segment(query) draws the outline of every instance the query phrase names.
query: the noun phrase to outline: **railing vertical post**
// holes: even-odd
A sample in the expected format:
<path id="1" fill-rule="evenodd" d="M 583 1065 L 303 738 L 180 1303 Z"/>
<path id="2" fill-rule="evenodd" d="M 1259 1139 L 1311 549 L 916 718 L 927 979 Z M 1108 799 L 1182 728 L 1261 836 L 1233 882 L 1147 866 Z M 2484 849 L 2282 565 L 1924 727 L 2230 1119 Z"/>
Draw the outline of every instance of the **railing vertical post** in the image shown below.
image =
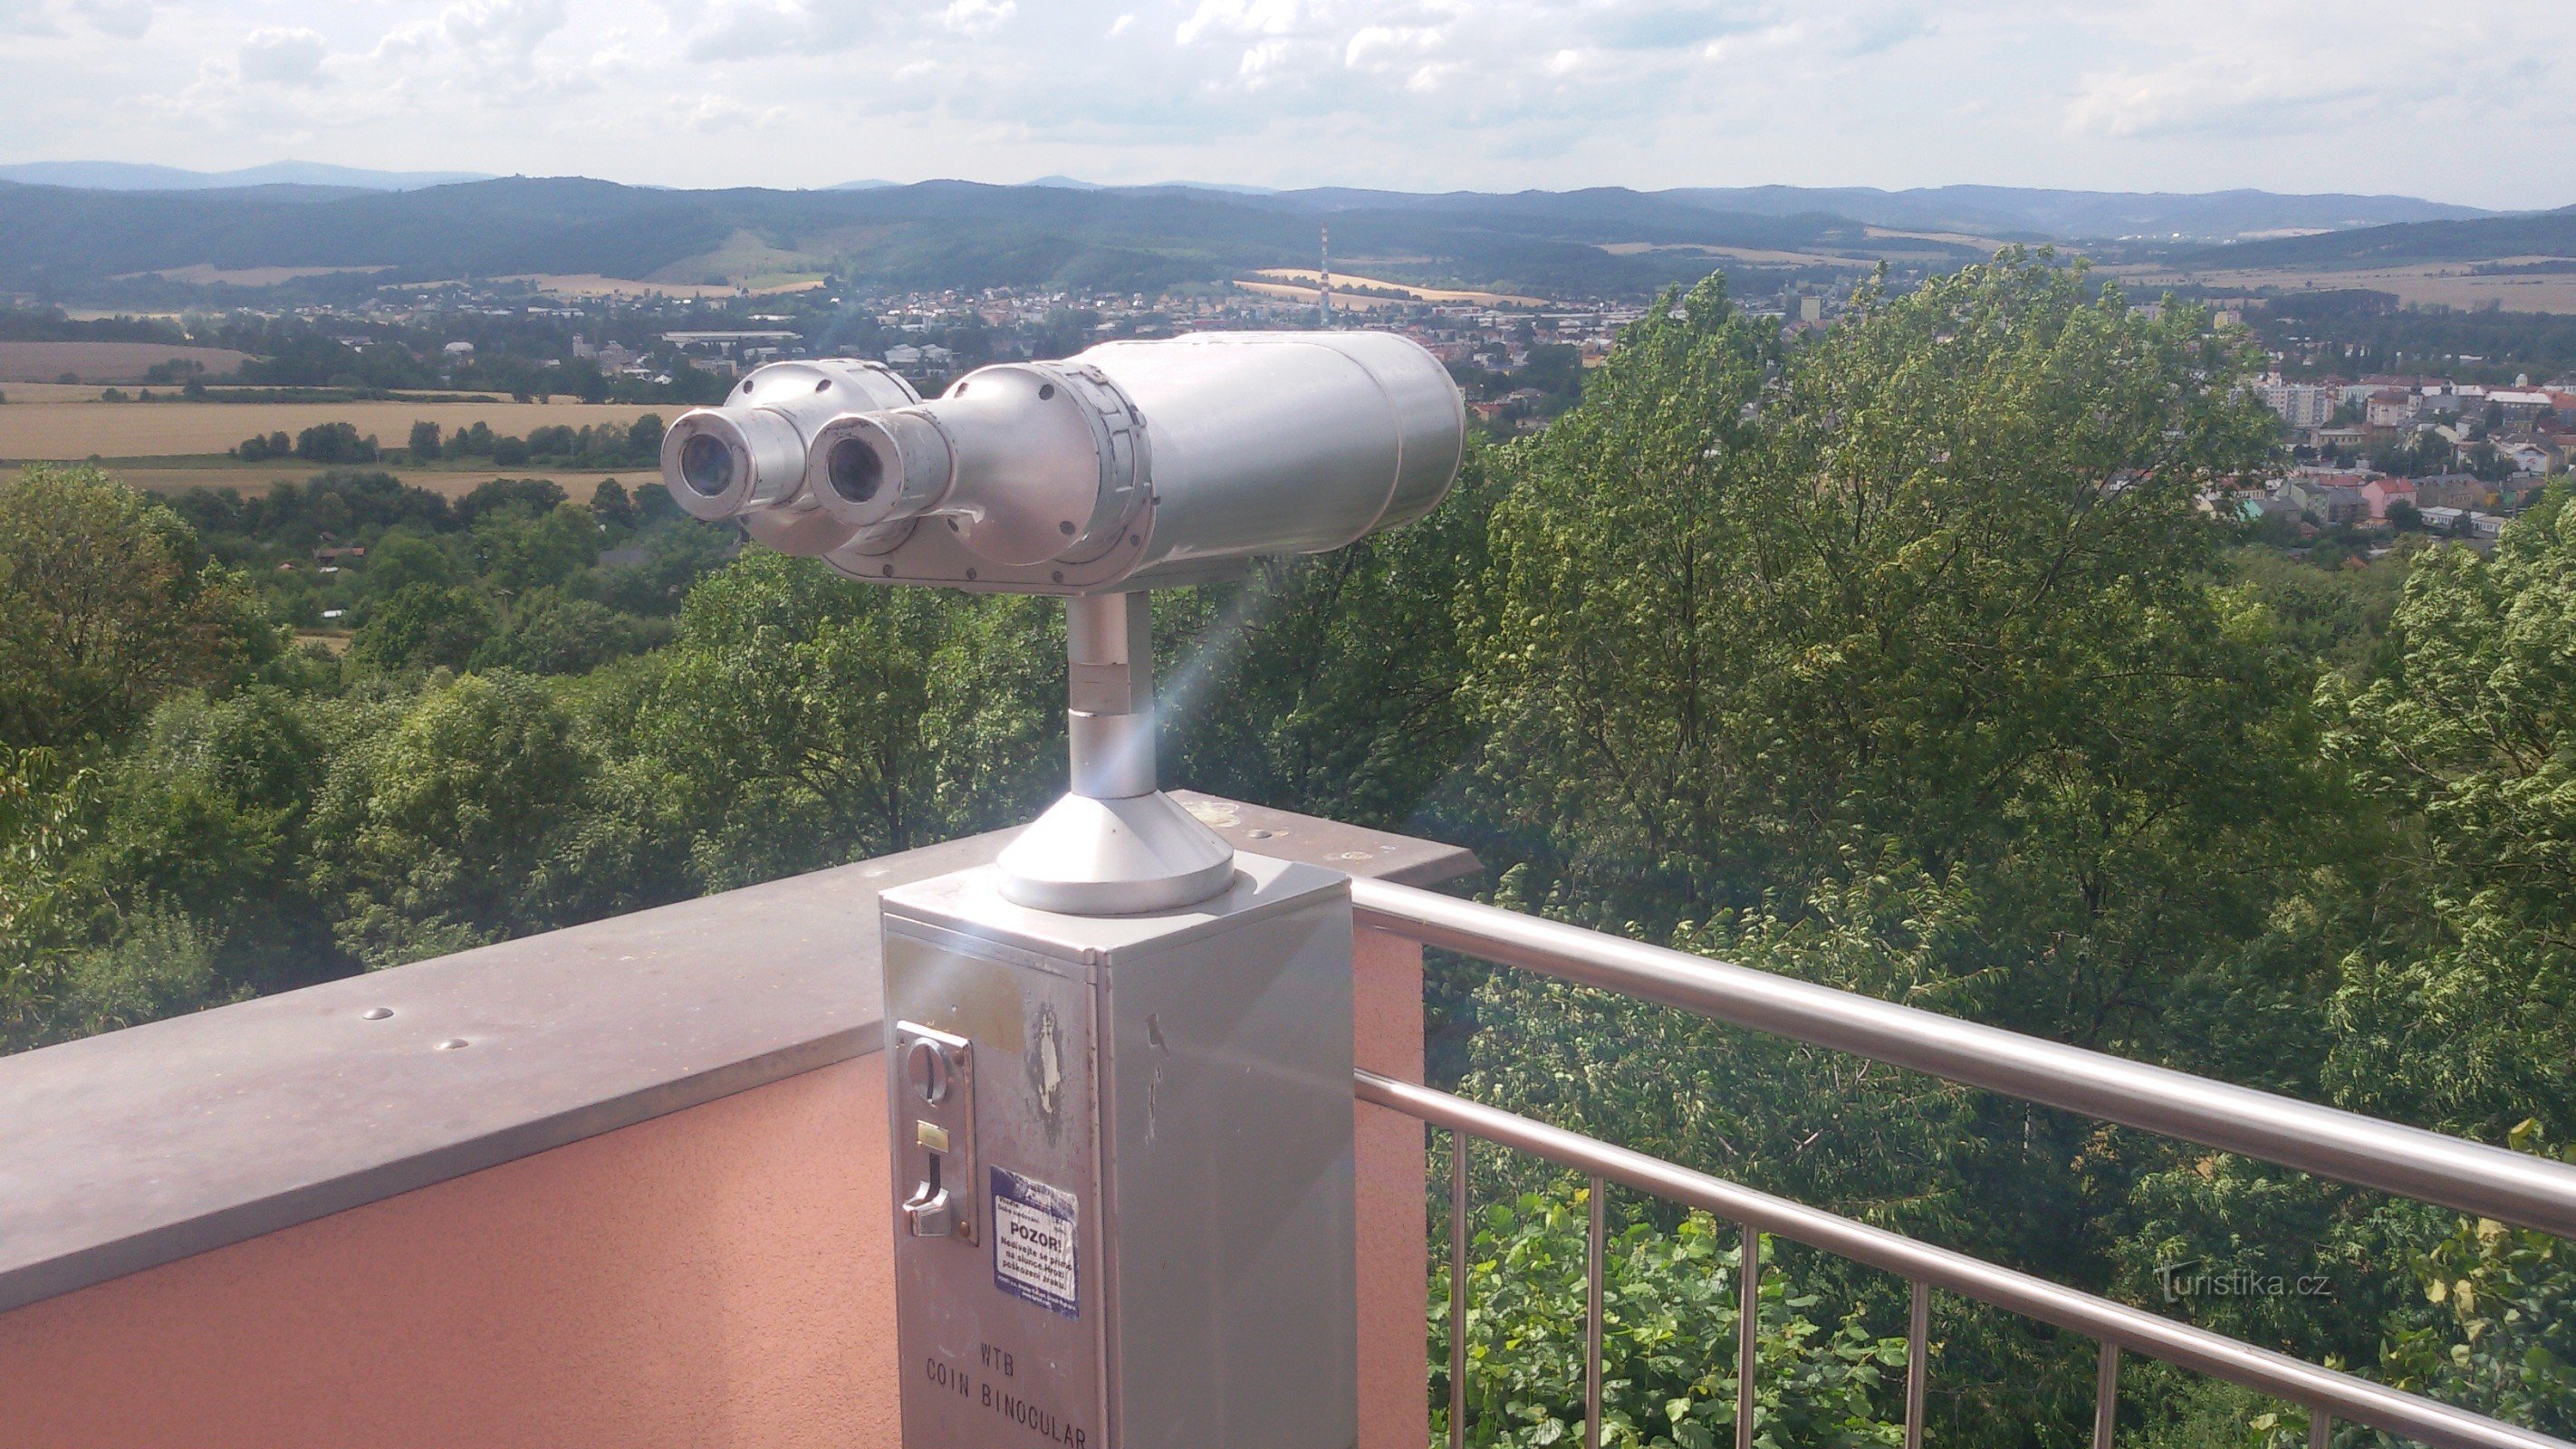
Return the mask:
<path id="1" fill-rule="evenodd" d="M 1919 1279 L 1911 1282 L 1907 1356 L 1907 1377 L 1904 1416 L 1904 1449 L 1921 1449 L 1923 1439 L 1928 1366 L 1929 1284 Z"/>
<path id="2" fill-rule="evenodd" d="M 2311 1449 L 2329 1449 L 2333 1419 L 2330 1413 L 2322 1408 L 2311 1408 L 2308 1442 Z"/>
<path id="3" fill-rule="evenodd" d="M 2105 1341 L 2100 1346 L 2099 1366 L 2097 1374 L 2097 1396 L 2092 1444 L 2093 1449 L 2112 1449 L 2114 1433 L 2120 1363 L 2120 1349 L 2116 1343 Z"/>
<path id="4" fill-rule="evenodd" d="M 1448 1438 L 1450 1449 L 1464 1449 L 1466 1405 L 1466 1327 L 1468 1296 L 1468 1177 L 1470 1136 L 1462 1130 L 1453 1129 L 1450 1182 L 1450 1260 L 1451 1274 Z"/>
<path id="5" fill-rule="evenodd" d="M 1600 1449 L 1603 1413 L 1603 1357 L 1604 1311 L 1603 1295 L 1606 1248 L 1605 1182 L 1597 1174 L 1590 1179 L 1587 1269 L 1586 1372 L 1586 1449 Z"/>
<path id="6" fill-rule="evenodd" d="M 1740 1311 L 1738 1381 L 1739 1387 L 1736 1422 L 1736 1449 L 1752 1449 L 1754 1432 L 1756 1355 L 1759 1321 L 1759 1297 L 1761 1268 L 1759 1228 L 1750 1223 L 1744 1224 L 1739 1266 Z"/>

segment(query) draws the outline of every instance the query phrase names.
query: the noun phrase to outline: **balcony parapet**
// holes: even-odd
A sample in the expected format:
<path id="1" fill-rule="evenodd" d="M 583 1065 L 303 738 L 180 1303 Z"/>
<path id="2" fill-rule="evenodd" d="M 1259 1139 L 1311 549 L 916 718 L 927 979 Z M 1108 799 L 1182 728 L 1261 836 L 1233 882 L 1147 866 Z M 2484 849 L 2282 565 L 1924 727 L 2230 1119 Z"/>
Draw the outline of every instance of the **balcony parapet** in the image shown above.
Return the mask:
<path id="1" fill-rule="evenodd" d="M 0 1059 L 0 1313 L 628 1127 L 882 1050 L 877 895 L 881 889 L 991 862 L 1016 832 L 997 832 L 674 904 Z M 1463 849 L 1180 791 L 1178 798 L 1240 849 L 1404 884 L 1432 884 L 1476 869 Z"/>

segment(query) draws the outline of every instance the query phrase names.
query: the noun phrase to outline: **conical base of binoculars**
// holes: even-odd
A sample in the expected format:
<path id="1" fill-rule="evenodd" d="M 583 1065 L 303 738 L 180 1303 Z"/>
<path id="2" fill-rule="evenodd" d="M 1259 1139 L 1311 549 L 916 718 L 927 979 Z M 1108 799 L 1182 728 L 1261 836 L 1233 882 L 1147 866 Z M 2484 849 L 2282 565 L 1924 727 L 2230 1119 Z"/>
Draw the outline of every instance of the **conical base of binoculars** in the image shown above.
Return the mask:
<path id="1" fill-rule="evenodd" d="M 1135 915 L 1182 908 L 1216 896 L 1231 886 L 1235 873 L 1232 847 L 1167 794 L 1157 793 L 1108 800 L 1069 794 L 1060 799 L 1008 846 L 998 859 L 1000 893 L 1006 900 L 1033 909 L 1069 915 Z"/>

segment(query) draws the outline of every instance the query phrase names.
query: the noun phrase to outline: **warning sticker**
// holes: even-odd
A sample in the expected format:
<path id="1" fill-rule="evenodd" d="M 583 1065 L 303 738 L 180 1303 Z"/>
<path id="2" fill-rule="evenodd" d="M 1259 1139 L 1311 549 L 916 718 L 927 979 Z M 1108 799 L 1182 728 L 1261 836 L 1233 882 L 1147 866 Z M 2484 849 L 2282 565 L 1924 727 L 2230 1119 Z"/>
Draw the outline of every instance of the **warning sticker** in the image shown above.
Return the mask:
<path id="1" fill-rule="evenodd" d="M 991 1171 L 995 1285 L 998 1289 L 1069 1317 L 1080 1317 L 1076 1255 L 1077 1201 L 1072 1194 L 995 1166 Z"/>

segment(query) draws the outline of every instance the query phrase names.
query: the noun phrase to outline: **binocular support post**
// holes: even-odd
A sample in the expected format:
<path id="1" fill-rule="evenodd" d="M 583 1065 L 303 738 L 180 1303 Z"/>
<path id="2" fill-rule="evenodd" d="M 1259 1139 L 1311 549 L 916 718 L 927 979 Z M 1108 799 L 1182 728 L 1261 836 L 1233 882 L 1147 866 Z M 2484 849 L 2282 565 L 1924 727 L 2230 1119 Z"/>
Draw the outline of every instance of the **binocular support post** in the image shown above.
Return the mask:
<path id="1" fill-rule="evenodd" d="M 1178 909 L 1223 893 L 1235 876 L 1232 847 L 1157 787 L 1149 596 L 1142 591 L 1067 598 L 1070 789 L 998 857 L 1000 894 L 1017 905 L 1068 915 L 1126 915 Z"/>

